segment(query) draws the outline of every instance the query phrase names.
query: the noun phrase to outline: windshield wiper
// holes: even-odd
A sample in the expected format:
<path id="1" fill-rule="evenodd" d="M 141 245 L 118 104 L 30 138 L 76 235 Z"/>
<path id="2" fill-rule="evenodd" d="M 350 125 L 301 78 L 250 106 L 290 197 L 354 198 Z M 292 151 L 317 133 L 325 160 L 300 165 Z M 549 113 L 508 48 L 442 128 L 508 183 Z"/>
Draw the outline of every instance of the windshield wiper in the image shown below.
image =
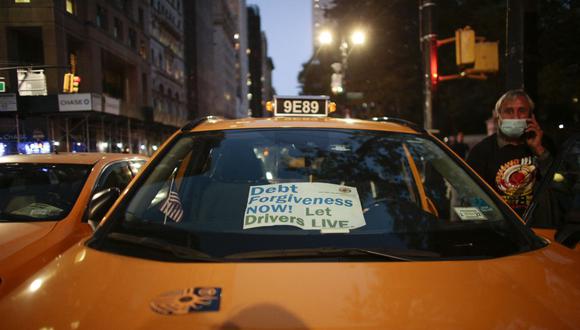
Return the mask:
<path id="1" fill-rule="evenodd" d="M 169 252 L 174 256 L 180 259 L 199 261 L 219 262 L 221 260 L 214 258 L 207 254 L 195 249 L 179 245 L 173 244 L 157 238 L 119 233 L 117 232 L 107 234 L 106 238 L 111 240 L 129 243 L 154 249 Z"/>
<path id="2" fill-rule="evenodd" d="M 324 247 L 326 248 L 275 250 L 255 251 L 242 253 L 232 254 L 225 257 L 227 259 L 269 259 L 319 257 L 351 257 L 364 255 L 367 256 L 375 256 L 384 259 L 395 261 L 410 261 L 419 260 L 422 258 L 430 258 L 439 257 L 440 255 L 433 252 L 417 250 L 400 250 L 376 249 L 350 248 L 344 248 Z"/>

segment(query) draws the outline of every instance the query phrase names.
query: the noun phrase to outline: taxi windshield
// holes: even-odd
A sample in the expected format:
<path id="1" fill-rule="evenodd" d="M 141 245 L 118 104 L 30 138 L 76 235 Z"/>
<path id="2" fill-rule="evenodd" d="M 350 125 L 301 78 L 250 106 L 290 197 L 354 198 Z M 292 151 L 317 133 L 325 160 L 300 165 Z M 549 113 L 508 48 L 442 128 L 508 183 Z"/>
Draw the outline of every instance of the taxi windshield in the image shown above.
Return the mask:
<path id="1" fill-rule="evenodd" d="M 92 166 L 67 164 L 38 164 L 16 163 L 5 163 L 0 165 L 0 222 L 20 221 L 37 221 L 60 220 L 67 216 L 75 202 L 90 172 Z"/>
<path id="2" fill-rule="evenodd" d="M 220 258 L 252 256 L 275 257 L 278 251 L 292 251 L 292 255 L 308 257 L 299 251 L 343 251 L 354 248 L 375 251 L 396 251 L 401 256 L 408 255 L 444 258 L 480 258 L 501 256 L 529 250 L 539 243 L 511 214 L 440 147 L 429 138 L 413 134 L 337 129 L 261 129 L 216 131 L 186 134 L 176 140 L 118 212 L 121 219 L 111 228 L 114 232 L 136 236 L 146 236 L 194 249 L 208 256 Z"/>

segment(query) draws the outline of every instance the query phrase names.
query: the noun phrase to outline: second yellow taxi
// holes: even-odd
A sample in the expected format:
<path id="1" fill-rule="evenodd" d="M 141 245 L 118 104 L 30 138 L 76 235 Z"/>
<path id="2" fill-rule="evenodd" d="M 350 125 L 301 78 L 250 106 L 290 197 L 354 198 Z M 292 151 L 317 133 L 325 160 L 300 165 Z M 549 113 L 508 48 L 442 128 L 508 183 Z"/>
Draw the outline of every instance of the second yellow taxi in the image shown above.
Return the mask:
<path id="1" fill-rule="evenodd" d="M 88 153 L 63 153 L 59 154 L 29 155 L 17 155 L 0 157 L 0 298 L 21 282 L 75 243 L 93 233 L 90 221 L 100 219 L 125 187 L 136 174 L 140 167 L 145 164 L 147 158 L 139 155 Z"/>

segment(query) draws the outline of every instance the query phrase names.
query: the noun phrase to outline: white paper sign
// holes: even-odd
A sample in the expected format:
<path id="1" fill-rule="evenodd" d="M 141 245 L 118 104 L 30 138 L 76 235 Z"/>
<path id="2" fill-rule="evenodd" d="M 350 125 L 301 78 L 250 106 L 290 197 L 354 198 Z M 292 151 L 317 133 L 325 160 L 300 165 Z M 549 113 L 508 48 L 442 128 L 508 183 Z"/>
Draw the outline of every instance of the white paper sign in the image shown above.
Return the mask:
<path id="1" fill-rule="evenodd" d="M 91 93 L 74 93 L 72 94 L 59 94 L 58 97 L 59 107 L 59 111 L 63 112 L 68 111 L 88 111 L 92 110 Z"/>
<path id="2" fill-rule="evenodd" d="M 454 209 L 457 214 L 461 220 L 487 220 L 487 217 L 476 207 L 455 207 Z"/>
<path id="3" fill-rule="evenodd" d="M 364 226 L 365 222 L 356 188 L 326 183 L 290 183 L 286 184 L 277 184 L 254 186 L 250 187 L 247 204 L 243 221 L 243 229 L 274 226 L 294 226 L 306 230 L 319 230 L 324 233 L 339 232 L 344 232 Z"/>

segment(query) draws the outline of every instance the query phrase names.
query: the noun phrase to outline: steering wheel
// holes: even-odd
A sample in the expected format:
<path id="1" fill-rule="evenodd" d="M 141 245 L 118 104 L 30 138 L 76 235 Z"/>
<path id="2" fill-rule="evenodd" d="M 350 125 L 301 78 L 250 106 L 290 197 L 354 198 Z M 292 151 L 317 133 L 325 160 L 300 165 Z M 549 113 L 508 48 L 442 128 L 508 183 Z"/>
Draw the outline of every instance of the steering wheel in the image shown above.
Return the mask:
<path id="1" fill-rule="evenodd" d="M 68 209 L 71 205 L 72 204 L 68 201 L 64 199 L 58 194 L 54 192 L 50 192 L 46 193 L 46 201 L 49 205 L 60 208 L 60 209 L 64 210 Z"/>

